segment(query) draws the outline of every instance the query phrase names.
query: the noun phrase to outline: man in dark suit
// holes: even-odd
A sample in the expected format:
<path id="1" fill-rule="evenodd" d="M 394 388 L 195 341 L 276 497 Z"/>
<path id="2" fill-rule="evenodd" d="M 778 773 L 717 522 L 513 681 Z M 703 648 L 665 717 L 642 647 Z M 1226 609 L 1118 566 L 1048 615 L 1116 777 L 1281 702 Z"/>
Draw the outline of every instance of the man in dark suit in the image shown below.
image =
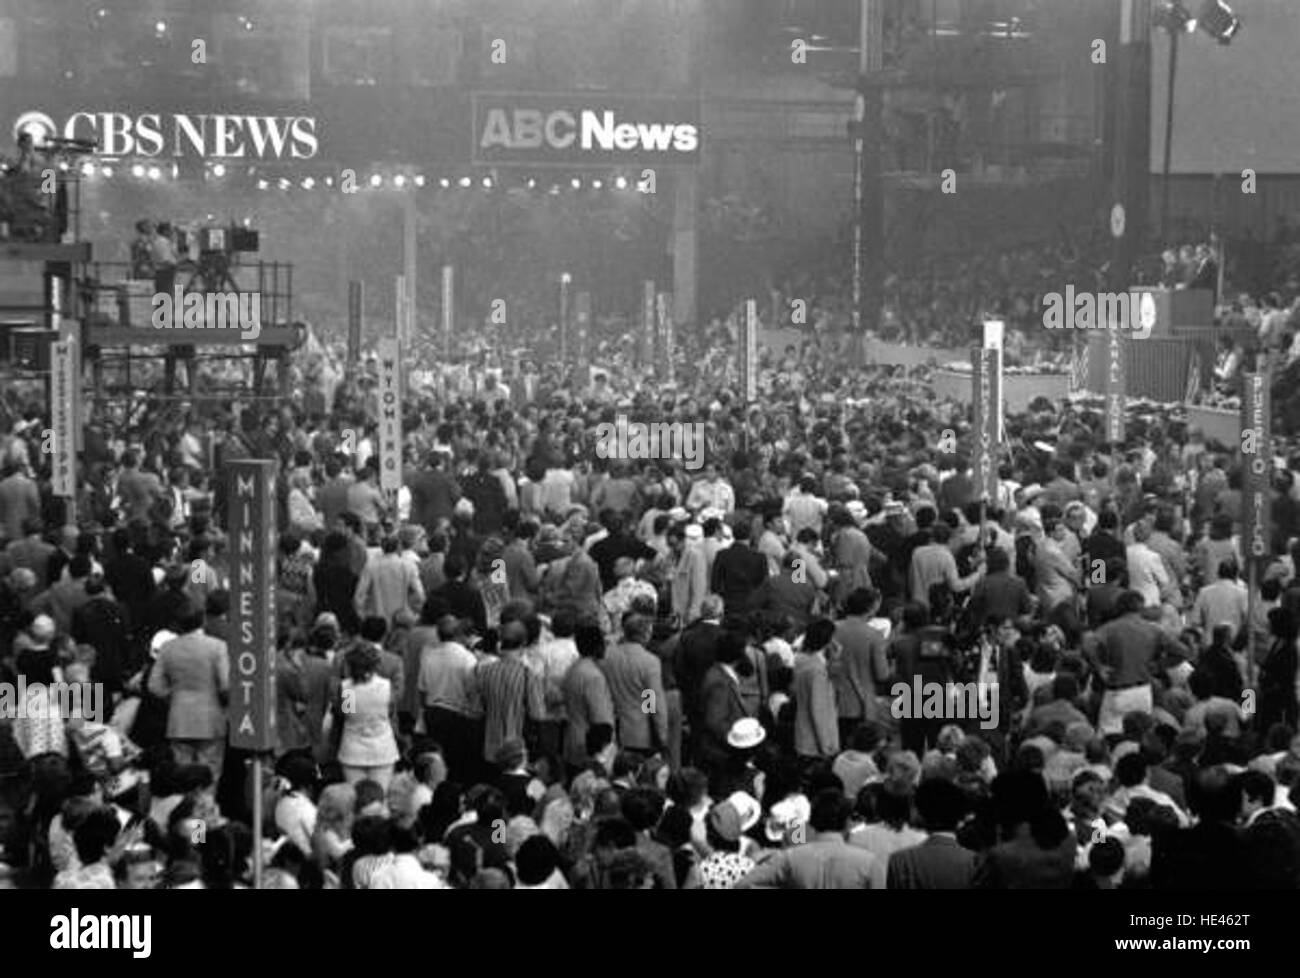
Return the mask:
<path id="1" fill-rule="evenodd" d="M 930 833 L 929 838 L 921 844 L 901 849 L 889 856 L 887 866 L 887 889 L 933 890 L 938 889 L 968 889 L 972 887 L 977 859 L 976 854 L 959 844 L 956 837 L 956 829 L 967 808 L 966 796 L 954 783 L 942 778 L 930 778 L 920 784 L 915 796 L 915 803 L 924 826 Z"/>
<path id="2" fill-rule="evenodd" d="M 723 607 L 719 595 L 711 594 L 702 599 L 700 618 L 686 626 L 680 634 L 674 652 L 673 671 L 682 694 L 684 716 L 693 724 L 699 721 L 701 688 L 705 674 L 716 663 L 716 646 L 722 631 L 721 622 Z"/>
<path id="3" fill-rule="evenodd" d="M 656 552 L 629 532 L 628 522 L 621 513 L 609 509 L 601 513 L 601 523 L 609 534 L 590 546 L 588 553 L 599 569 L 602 590 L 607 592 L 619 583 L 614 567 L 621 558 L 629 558 L 636 562 L 653 560 L 658 556 Z"/>
<path id="4" fill-rule="evenodd" d="M 967 456 L 960 455 L 956 457 L 955 472 L 942 482 L 939 487 L 937 503 L 940 514 L 946 514 L 955 509 L 961 509 L 977 498 L 974 480 L 969 476 L 970 462 Z"/>
<path id="5" fill-rule="evenodd" d="M 751 527 L 749 520 L 739 520 L 733 530 L 734 540 L 732 545 L 718 552 L 713 564 L 710 586 L 712 592 L 721 596 L 727 613 L 744 612 L 753 594 L 768 577 L 768 563 L 766 557 L 750 547 Z"/>
<path id="6" fill-rule="evenodd" d="M 450 521 L 455 505 L 461 496 L 461 488 L 454 478 L 444 471 L 444 457 L 436 452 L 430 455 L 427 467 L 410 478 L 409 484 L 411 492 L 411 522 L 421 526 L 431 535 L 441 520 Z"/>
<path id="7" fill-rule="evenodd" d="M 707 773 L 719 772 L 725 764 L 730 753 L 727 736 L 736 721 L 751 715 L 741 695 L 739 668 L 747 661 L 744 635 L 725 630 L 719 637 L 716 650 L 717 661 L 705 672 L 698 701 L 699 714 L 691 720 L 695 743 L 696 760 Z"/>
<path id="8" fill-rule="evenodd" d="M 1202 770 L 1191 784 L 1190 805 L 1201 821 L 1189 829 L 1169 829 L 1153 834 L 1150 882 L 1154 890 L 1235 890 L 1250 887 L 1249 851 L 1241 832 L 1234 826 L 1241 812 L 1243 794 L 1241 782 L 1220 766 Z"/>
<path id="9" fill-rule="evenodd" d="M 1044 780 L 1039 773 L 1023 770 L 1002 773 L 993 781 L 993 807 L 1002 841 L 987 852 L 977 864 L 972 887 L 982 889 L 1069 889 L 1073 882 L 1077 843 L 1063 818 L 1052 806 Z"/>
<path id="10" fill-rule="evenodd" d="M 138 553 L 130 531 L 120 528 L 113 532 L 112 541 L 114 554 L 105 562 L 105 582 L 126 610 L 128 621 L 133 633 L 141 633 L 147 628 L 149 610 L 156 588 L 150 562 Z M 144 639 L 143 633 L 135 636 Z"/>
<path id="11" fill-rule="evenodd" d="M 1300 888 L 1300 821 L 1294 812 L 1275 806 L 1276 785 L 1272 777 L 1262 771 L 1248 770 L 1239 776 L 1242 793 L 1242 812 L 1244 816 L 1244 841 L 1248 856 L 1250 881 L 1253 887 L 1272 890 Z"/>
<path id="12" fill-rule="evenodd" d="M 96 653 L 91 675 L 93 681 L 103 683 L 106 694 L 111 697 L 120 692 L 127 674 L 138 666 L 130 644 L 128 623 L 125 610 L 107 589 L 101 576 L 92 574 L 84 586 L 89 600 L 73 612 L 71 622 L 71 634 L 75 642 L 92 645 Z"/>
<path id="13" fill-rule="evenodd" d="M 1195 272 L 1188 288 L 1197 289 L 1203 289 L 1217 292 L 1218 284 L 1218 267 L 1212 251 L 1208 245 L 1202 244 L 1196 248 L 1196 259 Z"/>
<path id="14" fill-rule="evenodd" d="M 991 548 L 988 557 L 987 575 L 974 587 L 970 605 L 972 621 L 981 625 L 992 617 L 1000 621 L 1009 618 L 1014 619 L 1029 613 L 1033 607 L 1028 588 L 1024 581 L 1012 572 L 1011 559 L 1005 551 L 999 548 Z"/>
<path id="15" fill-rule="evenodd" d="M 508 506 L 505 490 L 499 478 L 492 470 L 491 452 L 484 452 L 478 457 L 476 469 L 465 481 L 463 487 L 464 495 L 470 499 L 474 506 L 473 526 L 475 533 L 487 535 L 499 533 L 503 524 Z"/>
<path id="16" fill-rule="evenodd" d="M 51 554 L 47 565 L 49 581 L 51 585 L 58 583 L 63 575 L 63 571 L 78 552 L 86 552 L 89 556 L 89 551 L 79 551 L 78 546 L 80 539 L 80 534 L 75 526 L 64 526 L 59 532 L 59 541 L 55 549 Z"/>

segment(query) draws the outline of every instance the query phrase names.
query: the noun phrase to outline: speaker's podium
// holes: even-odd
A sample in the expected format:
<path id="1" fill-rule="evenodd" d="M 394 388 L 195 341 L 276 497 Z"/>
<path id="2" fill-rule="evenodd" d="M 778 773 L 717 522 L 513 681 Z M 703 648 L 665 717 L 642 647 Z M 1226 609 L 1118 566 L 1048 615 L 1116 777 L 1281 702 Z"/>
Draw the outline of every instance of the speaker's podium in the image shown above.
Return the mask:
<path id="1" fill-rule="evenodd" d="M 1214 292 L 1201 289 L 1173 290 L 1161 287 L 1135 286 L 1130 291 L 1131 302 L 1136 301 L 1141 312 L 1143 325 L 1150 321 L 1150 333 L 1140 332 L 1141 339 L 1135 339 L 1132 328 L 1118 331 L 1126 347 L 1126 395 L 1131 398 L 1143 398 L 1164 403 L 1184 401 L 1187 393 L 1194 355 L 1200 353 L 1203 378 L 1214 363 L 1216 332 L 1214 313 Z M 1089 337 L 1088 366 L 1088 389 L 1093 392 L 1103 392 L 1108 361 L 1109 330 L 1097 329 Z"/>

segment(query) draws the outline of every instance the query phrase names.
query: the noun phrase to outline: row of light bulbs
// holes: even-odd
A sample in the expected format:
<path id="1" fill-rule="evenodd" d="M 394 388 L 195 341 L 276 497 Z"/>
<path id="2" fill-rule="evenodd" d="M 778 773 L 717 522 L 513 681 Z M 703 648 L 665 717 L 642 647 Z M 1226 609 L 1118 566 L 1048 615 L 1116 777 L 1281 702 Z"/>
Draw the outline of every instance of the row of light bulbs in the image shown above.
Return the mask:
<path id="1" fill-rule="evenodd" d="M 619 175 L 608 181 L 596 177 L 587 182 L 577 176 L 569 179 L 569 187 L 576 192 L 588 187 L 593 190 L 603 190 L 607 185 L 613 189 L 623 191 L 633 187 L 627 176 Z M 173 162 L 168 168 L 136 162 L 123 170 L 138 179 L 160 180 L 166 171 L 173 179 L 179 175 L 179 166 Z M 432 182 L 422 173 L 410 178 L 403 174 L 396 174 L 386 179 L 394 189 L 403 189 L 410 185 L 421 189 Z M 112 178 L 116 171 L 113 165 L 87 162 L 81 165 L 82 177 L 92 177 L 97 173 L 106 178 Z M 438 178 L 436 185 L 442 189 L 450 189 L 454 186 L 470 190 L 476 182 L 471 176 L 463 176 L 455 180 L 447 177 Z M 332 175 L 319 179 L 309 176 L 296 181 L 301 189 L 310 190 L 319 185 L 329 188 L 334 187 L 335 179 Z M 257 179 L 258 190 L 268 190 L 273 184 L 286 191 L 295 185 L 295 181 L 283 176 L 274 180 L 265 177 Z M 364 183 L 374 189 L 383 188 L 386 178 L 380 174 L 373 174 Z M 216 163 L 207 168 L 214 178 L 223 178 L 227 172 L 225 164 Z M 492 176 L 483 176 L 477 182 L 482 189 L 491 191 L 498 183 Z M 540 184 L 536 178 L 529 178 L 521 185 L 530 190 L 537 190 Z M 553 183 L 547 192 L 558 195 L 562 189 L 561 183 Z M 68 168 L 65 162 L 61 167 L 65 172 Z M 251 167 L 248 172 L 251 176 L 254 171 Z"/>
<path id="2" fill-rule="evenodd" d="M 412 178 L 399 174 L 388 178 L 387 183 L 395 189 L 403 189 L 411 185 L 419 189 L 433 184 L 441 189 L 458 188 L 468 190 L 477 185 L 486 191 L 500 185 L 498 181 L 489 175 L 478 179 L 466 175 L 456 179 L 445 177 L 433 181 L 420 174 Z M 612 189 L 625 191 L 633 187 L 627 177 L 620 175 L 609 181 L 598 178 L 587 181 L 574 177 L 567 184 L 575 192 L 587 187 L 593 190 Z M 284 190 L 290 189 L 296 181 L 283 177 L 277 179 L 259 178 L 257 182 L 258 190 L 268 190 L 273 184 Z M 319 185 L 329 188 L 334 187 L 335 179 L 332 175 L 319 180 L 309 176 L 297 182 L 301 189 L 310 190 Z M 373 189 L 381 189 L 385 184 L 385 178 L 379 174 L 373 174 L 364 184 Z M 537 179 L 530 178 L 518 186 L 536 191 L 540 185 Z M 559 194 L 563 188 L 560 183 L 552 183 L 548 189 L 550 194 Z"/>

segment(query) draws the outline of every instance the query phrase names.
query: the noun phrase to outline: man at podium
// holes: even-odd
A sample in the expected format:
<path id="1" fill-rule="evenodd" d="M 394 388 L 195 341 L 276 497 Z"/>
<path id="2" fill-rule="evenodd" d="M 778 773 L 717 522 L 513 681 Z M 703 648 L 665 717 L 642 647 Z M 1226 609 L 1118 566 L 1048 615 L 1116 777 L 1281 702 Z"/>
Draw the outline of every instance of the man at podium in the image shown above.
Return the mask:
<path id="1" fill-rule="evenodd" d="M 1199 244 L 1195 250 L 1196 262 L 1194 273 L 1188 288 L 1195 289 L 1204 289 L 1215 293 L 1216 305 L 1218 300 L 1217 292 L 1218 286 L 1218 266 L 1212 250 L 1208 244 Z"/>

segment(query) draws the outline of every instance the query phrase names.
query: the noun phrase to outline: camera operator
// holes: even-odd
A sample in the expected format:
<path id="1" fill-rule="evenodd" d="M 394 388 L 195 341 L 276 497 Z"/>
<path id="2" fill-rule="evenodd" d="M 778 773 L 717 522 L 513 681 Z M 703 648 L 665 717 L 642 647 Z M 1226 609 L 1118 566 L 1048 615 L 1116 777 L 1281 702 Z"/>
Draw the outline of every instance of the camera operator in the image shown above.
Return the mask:
<path id="1" fill-rule="evenodd" d="M 140 219 L 135 225 L 137 235 L 131 243 L 130 249 L 132 272 L 132 279 L 140 279 L 154 277 L 153 241 L 154 237 L 154 230 L 152 222 L 147 219 Z"/>
<path id="2" fill-rule="evenodd" d="M 172 226 L 168 222 L 160 221 L 157 225 L 151 248 L 156 290 L 160 293 L 170 294 L 173 288 L 177 261 Z"/>

